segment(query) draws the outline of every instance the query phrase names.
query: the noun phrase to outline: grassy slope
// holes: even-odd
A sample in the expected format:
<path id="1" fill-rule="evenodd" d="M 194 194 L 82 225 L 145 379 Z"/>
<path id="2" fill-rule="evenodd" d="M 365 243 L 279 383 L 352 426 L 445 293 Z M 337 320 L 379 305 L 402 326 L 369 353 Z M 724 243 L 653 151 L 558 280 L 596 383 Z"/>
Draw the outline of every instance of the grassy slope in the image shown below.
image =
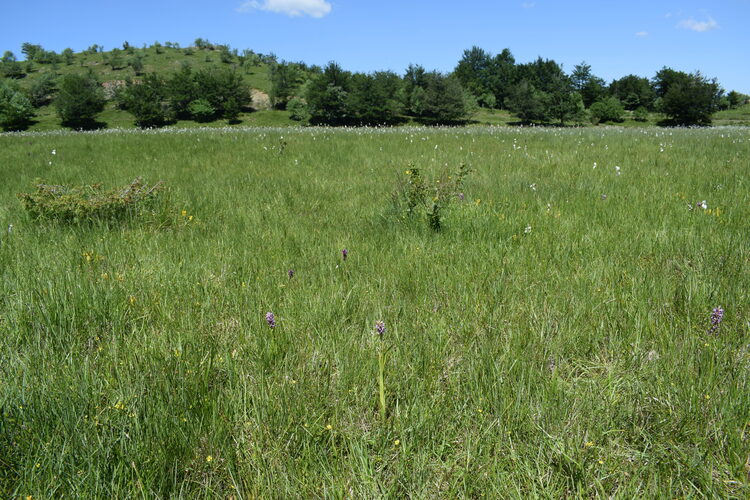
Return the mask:
<path id="1" fill-rule="evenodd" d="M 153 72 L 168 75 L 179 69 L 181 64 L 188 62 L 196 69 L 217 66 L 232 66 L 232 64 L 220 63 L 219 51 L 208 49 L 201 50 L 193 48 L 191 55 L 185 55 L 185 49 L 161 47 L 159 54 L 154 47 L 134 49 L 134 52 L 143 55 L 144 73 Z M 34 70 L 25 78 L 19 81 L 21 85 L 27 87 L 47 72 L 53 71 L 59 74 L 92 70 L 101 81 L 121 80 L 134 77 L 133 69 L 126 67 L 114 70 L 106 63 L 109 53 L 99 53 L 95 54 L 77 53 L 73 65 L 59 64 L 54 68 L 49 65 L 34 64 Z M 241 113 L 239 126 L 298 126 L 299 122 L 291 120 L 286 112 L 263 111 L 258 113 Z M 480 108 L 475 112 L 470 121 L 471 125 L 514 125 L 518 120 L 506 110 L 489 110 Z M 267 65 L 239 67 L 249 86 L 267 93 L 271 90 Z M 132 116 L 128 113 L 117 109 L 111 102 L 98 118 L 110 128 L 135 128 Z M 715 115 L 714 125 L 750 125 L 750 104 L 738 109 L 719 112 Z M 37 122 L 29 129 L 33 131 L 43 131 L 59 129 L 60 125 L 54 106 L 45 106 L 38 110 Z M 628 127 L 654 126 L 663 118 L 658 113 L 651 113 L 646 122 L 637 122 L 628 116 L 624 121 L 613 125 Z M 180 122 L 178 126 L 187 128 L 202 126 L 193 122 Z M 122 59 L 125 63 L 134 56 L 121 52 Z M 218 121 L 208 126 L 221 127 L 226 125 L 223 121 Z"/>
<path id="2" fill-rule="evenodd" d="M 750 429 L 749 248 L 746 232 L 750 209 L 747 169 L 750 146 L 748 129 L 698 130 L 534 130 L 473 128 L 380 131 L 270 130 L 156 133 L 0 136 L 0 227 L 15 226 L 0 239 L 0 498 L 186 497 L 491 497 L 749 497 L 745 467 Z M 51 182 L 123 184 L 139 174 L 171 186 L 168 226 L 64 227 L 27 221 L 14 195 L 42 176 Z M 421 220 L 399 222 L 391 210 L 390 193 L 410 162 L 429 173 L 464 161 L 474 169 L 465 186 L 466 201 L 447 212 L 444 232 L 434 235 Z M 378 417 L 376 320 L 385 320 L 387 422 Z M 711 308 L 721 305 L 727 312 L 718 335 L 707 333 Z M 271 331 L 263 321 L 267 310 L 276 313 L 278 327 Z M 688 210 L 688 202 L 706 199 L 710 210 Z"/>
<path id="3" fill-rule="evenodd" d="M 143 56 L 143 74 L 153 72 L 165 75 L 169 75 L 178 70 L 183 63 L 189 63 L 195 70 L 212 67 L 234 67 L 235 63 L 221 63 L 218 51 L 209 49 L 199 50 L 194 48 L 191 55 L 185 54 L 185 49 L 162 47 L 159 54 L 155 47 L 141 48 L 133 51 Z M 104 82 L 129 78 L 137 78 L 129 66 L 114 70 L 105 62 L 110 53 L 77 53 L 73 64 L 69 65 L 62 63 L 55 66 L 35 64 L 33 72 L 17 82 L 23 87 L 29 87 L 33 82 L 47 73 L 51 72 L 61 75 L 78 72 L 93 71 L 99 80 Z M 240 113 L 240 125 L 261 126 L 274 126 L 297 125 L 286 112 L 273 113 L 268 111 Z M 238 69 L 250 87 L 268 93 L 270 89 L 267 64 L 256 66 L 239 67 Z M 135 128 L 132 115 L 115 107 L 112 102 L 97 119 L 107 124 L 107 128 Z M 30 129 L 34 132 L 61 129 L 54 105 L 41 107 L 37 113 L 36 122 Z M 177 126 L 195 127 L 201 125 L 191 122 L 181 122 Z M 134 56 L 121 52 L 122 59 L 125 63 Z M 225 126 L 225 121 L 218 121 L 211 126 Z"/>

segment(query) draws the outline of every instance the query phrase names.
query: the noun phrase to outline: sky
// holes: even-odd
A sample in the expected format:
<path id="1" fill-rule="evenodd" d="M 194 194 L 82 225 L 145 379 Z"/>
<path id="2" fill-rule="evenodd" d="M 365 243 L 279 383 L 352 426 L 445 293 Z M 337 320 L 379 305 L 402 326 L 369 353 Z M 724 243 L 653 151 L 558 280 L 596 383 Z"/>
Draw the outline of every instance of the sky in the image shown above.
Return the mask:
<path id="1" fill-rule="evenodd" d="M 576 64 L 586 61 L 594 74 L 608 81 L 630 74 L 651 78 L 663 66 L 716 78 L 724 89 L 750 94 L 750 65 L 748 55 L 750 44 L 750 0 L 685 0 L 681 1 L 637 0 L 450 0 L 128 0 L 36 0 L 22 1 L 2 0 L 3 27 L 0 31 L 0 52 L 11 50 L 21 59 L 21 43 L 30 42 L 58 52 L 69 46 L 77 52 L 97 43 L 107 50 L 122 46 L 124 40 L 135 46 L 170 41 L 186 47 L 199 37 L 221 44 L 265 54 L 274 53 L 279 59 L 323 66 L 332 60 L 351 71 L 393 70 L 401 75 L 410 63 L 420 64 L 429 70 L 452 71 L 466 49 L 476 45 L 495 55 L 508 47 L 519 64 L 540 58 L 556 60 L 568 74 Z"/>

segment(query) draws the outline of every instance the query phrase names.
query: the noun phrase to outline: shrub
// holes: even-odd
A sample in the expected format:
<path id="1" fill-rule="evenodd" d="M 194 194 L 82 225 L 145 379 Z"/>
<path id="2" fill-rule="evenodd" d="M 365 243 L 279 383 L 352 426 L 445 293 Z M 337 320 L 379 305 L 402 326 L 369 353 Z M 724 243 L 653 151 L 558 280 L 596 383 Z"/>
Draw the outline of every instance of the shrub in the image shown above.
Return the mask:
<path id="1" fill-rule="evenodd" d="M 633 118 L 635 121 L 642 122 L 646 122 L 648 118 L 648 110 L 644 107 L 642 106 L 638 108 L 633 112 Z"/>
<path id="2" fill-rule="evenodd" d="M 618 99 L 614 97 L 608 97 L 595 103 L 590 107 L 590 111 L 592 122 L 596 123 L 610 121 L 615 122 L 619 122 L 623 121 L 624 108 Z"/>
<path id="3" fill-rule="evenodd" d="M 229 124 L 239 123 L 238 119 L 240 111 L 240 106 L 234 98 L 230 97 L 224 104 L 224 117 Z"/>
<path id="4" fill-rule="evenodd" d="M 95 116 L 103 110 L 106 102 L 101 85 L 91 76 L 70 74 L 63 77 L 60 83 L 58 96 L 55 101 L 58 113 L 63 125 L 72 128 L 91 128 L 95 123 Z"/>
<path id="5" fill-rule="evenodd" d="M 304 100 L 298 97 L 293 97 L 287 104 L 287 109 L 290 113 L 290 119 L 297 121 L 307 121 L 310 117 L 307 107 L 307 105 Z"/>
<path id="6" fill-rule="evenodd" d="M 44 74 L 32 84 L 29 90 L 29 97 L 31 102 L 34 107 L 40 107 L 48 104 L 52 101 L 53 94 L 56 90 L 56 76 L 52 73 L 49 72 Z"/>
<path id="7" fill-rule="evenodd" d="M 167 93 L 165 80 L 156 74 L 148 74 L 141 83 L 129 83 L 125 89 L 119 93 L 118 100 L 124 108 L 134 116 L 136 124 L 141 128 L 158 127 L 163 126 L 172 120 L 172 114 L 167 101 Z"/>
<path id="8" fill-rule="evenodd" d="M 6 131 L 21 130 L 26 129 L 35 115 L 32 104 L 26 96 L 14 85 L 4 83 L 0 81 L 0 128 Z"/>
<path id="9" fill-rule="evenodd" d="M 216 112 L 215 108 L 211 104 L 211 103 L 204 99 L 198 99 L 191 102 L 188 108 L 191 116 L 195 121 L 202 122 L 207 122 L 212 120 L 215 116 Z"/>
<path id="10" fill-rule="evenodd" d="M 393 206 L 400 219 L 410 219 L 416 217 L 423 217 L 427 224 L 432 230 L 437 231 L 442 229 L 445 210 L 448 206 L 457 200 L 463 200 L 461 189 L 464 180 L 470 170 L 463 162 L 456 173 L 448 175 L 446 171 L 433 180 L 425 178 L 420 170 L 412 165 L 405 171 L 406 179 L 400 182 L 392 196 Z"/>
<path id="11" fill-rule="evenodd" d="M 61 185 L 48 185 L 39 180 L 33 193 L 19 193 L 18 197 L 26 210 L 35 220 L 52 220 L 67 223 L 119 221 L 136 216 L 152 203 L 160 192 L 164 191 L 164 185 L 161 181 L 152 186 L 145 184 L 141 178 L 136 178 L 129 184 L 123 187 L 105 191 L 100 184 L 73 187 Z"/>

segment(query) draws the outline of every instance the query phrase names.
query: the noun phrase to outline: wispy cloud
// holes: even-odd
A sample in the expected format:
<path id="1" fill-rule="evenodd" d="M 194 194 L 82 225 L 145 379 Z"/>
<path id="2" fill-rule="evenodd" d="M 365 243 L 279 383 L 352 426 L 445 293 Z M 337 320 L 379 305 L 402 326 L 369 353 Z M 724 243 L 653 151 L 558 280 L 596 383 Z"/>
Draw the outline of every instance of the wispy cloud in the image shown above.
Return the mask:
<path id="1" fill-rule="evenodd" d="M 536 2 L 530 1 L 526 1 L 528 2 L 523 2 L 521 5 L 522 8 L 527 9 L 533 8 L 536 6 Z"/>
<path id="2" fill-rule="evenodd" d="M 679 22 L 678 27 L 698 32 L 704 32 L 713 30 L 719 28 L 719 24 L 712 18 L 710 16 L 707 20 L 703 21 L 697 21 L 692 18 L 683 20 Z"/>
<path id="3" fill-rule="evenodd" d="M 300 17 L 306 15 L 315 18 L 321 18 L 330 13 L 332 6 L 325 0 L 249 0 L 241 4 L 237 10 L 240 12 L 249 12 L 259 10 L 282 14 L 292 17 Z"/>
<path id="4" fill-rule="evenodd" d="M 640 32 L 636 32 L 635 35 L 637 37 L 644 38 L 648 36 L 648 32 L 646 31 L 638 31 Z"/>

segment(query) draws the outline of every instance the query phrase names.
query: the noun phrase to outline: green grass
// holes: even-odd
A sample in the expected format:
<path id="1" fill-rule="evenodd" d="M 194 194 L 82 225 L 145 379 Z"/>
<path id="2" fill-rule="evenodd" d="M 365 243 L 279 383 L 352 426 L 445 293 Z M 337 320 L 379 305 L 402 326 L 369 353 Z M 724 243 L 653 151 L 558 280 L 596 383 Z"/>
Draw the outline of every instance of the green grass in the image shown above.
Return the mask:
<path id="1" fill-rule="evenodd" d="M 746 104 L 737 108 L 718 112 L 714 116 L 713 124 L 720 125 L 750 126 L 750 104 Z"/>
<path id="2" fill-rule="evenodd" d="M 750 421 L 750 273 L 748 158 L 750 131 L 740 128 L 704 130 L 530 129 L 473 127 L 466 129 L 232 129 L 110 133 L 0 135 L 0 498 L 354 497 L 358 498 L 659 497 L 747 498 Z M 51 183 L 123 185 L 138 176 L 169 185 L 166 221 L 134 220 L 124 225 L 65 226 L 28 220 L 14 194 L 30 190 L 36 177 Z M 466 198 L 447 209 L 441 233 L 394 210 L 391 195 L 413 165 L 432 177 L 463 162 L 473 169 L 462 189 Z M 379 351 L 385 348 L 384 383 L 387 416 L 380 416 Z M 709 334 L 711 309 L 720 305 L 727 311 L 719 332 Z M 382 347 L 373 328 L 378 319 L 387 325 Z M 271 310 L 278 326 L 270 330 L 264 319 Z M 704 200 L 709 208 L 688 210 L 688 204 Z"/>

